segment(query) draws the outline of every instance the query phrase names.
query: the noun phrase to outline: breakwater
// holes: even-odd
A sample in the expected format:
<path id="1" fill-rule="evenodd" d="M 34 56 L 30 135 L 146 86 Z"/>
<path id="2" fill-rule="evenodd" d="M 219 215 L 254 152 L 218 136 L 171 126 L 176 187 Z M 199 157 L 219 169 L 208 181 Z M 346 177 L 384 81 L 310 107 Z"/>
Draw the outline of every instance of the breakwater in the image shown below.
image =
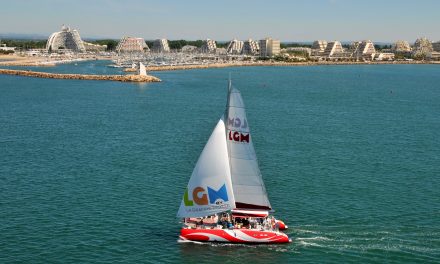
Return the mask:
<path id="1" fill-rule="evenodd" d="M 156 77 L 148 75 L 147 76 L 133 75 L 94 75 L 72 74 L 63 74 L 53 73 L 39 72 L 24 70 L 20 70 L 0 69 L 0 74 L 13 75 L 32 77 L 40 78 L 59 79 L 65 79 L 88 80 L 104 80 L 109 81 L 132 82 L 160 82 L 161 80 Z"/>

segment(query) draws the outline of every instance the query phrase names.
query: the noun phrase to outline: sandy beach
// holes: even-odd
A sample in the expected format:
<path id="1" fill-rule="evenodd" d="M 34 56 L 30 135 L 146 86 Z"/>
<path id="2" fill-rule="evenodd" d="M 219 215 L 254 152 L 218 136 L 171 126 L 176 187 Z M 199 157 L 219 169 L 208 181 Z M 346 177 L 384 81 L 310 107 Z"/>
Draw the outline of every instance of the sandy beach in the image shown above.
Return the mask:
<path id="1" fill-rule="evenodd" d="M 55 66 L 56 64 L 49 61 L 48 62 L 48 58 L 40 57 L 26 57 L 14 55 L 0 55 L 0 66 Z"/>

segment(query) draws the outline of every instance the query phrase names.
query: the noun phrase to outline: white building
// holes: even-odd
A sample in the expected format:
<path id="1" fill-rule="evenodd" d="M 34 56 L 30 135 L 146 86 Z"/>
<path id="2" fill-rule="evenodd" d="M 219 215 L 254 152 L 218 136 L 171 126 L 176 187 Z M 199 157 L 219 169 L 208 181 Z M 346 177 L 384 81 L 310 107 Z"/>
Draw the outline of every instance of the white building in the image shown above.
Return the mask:
<path id="1" fill-rule="evenodd" d="M 342 54 L 344 53 L 344 49 L 342 46 L 341 42 L 337 41 L 332 41 L 327 44 L 326 48 L 323 53 L 323 56 L 330 58 L 334 57 L 338 57 Z"/>
<path id="2" fill-rule="evenodd" d="M 83 41 L 83 44 L 86 50 L 86 51 L 95 52 L 101 52 L 106 51 L 107 47 L 107 45 L 102 45 L 90 43 Z"/>
<path id="3" fill-rule="evenodd" d="M 215 53 L 217 48 L 216 43 L 214 40 L 208 39 L 204 41 L 202 46 L 201 48 L 201 52 L 206 53 Z"/>
<path id="4" fill-rule="evenodd" d="M 190 45 L 186 45 L 182 47 L 181 51 L 187 53 L 193 53 L 197 51 L 197 47 L 195 46 Z"/>
<path id="5" fill-rule="evenodd" d="M 414 46 L 412 53 L 413 56 L 416 57 L 420 56 L 425 57 L 430 57 L 432 52 L 433 52 L 433 46 L 431 41 L 426 38 L 422 37 L 424 38 L 420 38 L 415 41 Z"/>
<path id="6" fill-rule="evenodd" d="M 394 53 L 390 53 L 386 52 L 388 53 L 376 53 L 375 56 L 375 60 L 382 61 L 387 61 L 394 60 L 395 56 L 395 54 Z"/>
<path id="7" fill-rule="evenodd" d="M 118 44 L 115 50 L 119 53 L 133 53 L 137 52 L 138 53 L 142 52 L 149 51 L 149 48 L 145 42 L 146 41 L 142 38 L 128 37 L 123 37 Z"/>
<path id="8" fill-rule="evenodd" d="M 365 59 L 371 60 L 374 58 L 376 51 L 374 45 L 374 43 L 370 40 L 365 40 L 355 43 L 352 44 L 352 45 L 355 49 L 354 48 L 353 56 L 358 59 L 362 58 Z"/>
<path id="9" fill-rule="evenodd" d="M 243 45 L 242 54 L 249 55 L 257 55 L 259 52 L 259 46 L 258 42 L 251 39 L 249 39 L 245 41 Z"/>
<path id="10" fill-rule="evenodd" d="M 432 43 L 433 50 L 436 52 L 440 52 L 440 41 L 439 41 Z"/>
<path id="11" fill-rule="evenodd" d="M 228 54 L 241 54 L 243 49 L 244 43 L 243 41 L 240 41 L 236 39 L 234 39 L 230 41 L 226 49 Z"/>
<path id="12" fill-rule="evenodd" d="M 280 40 L 276 40 L 271 38 L 267 38 L 259 41 L 260 53 L 260 57 L 272 57 L 276 55 L 280 54 Z"/>
<path id="13" fill-rule="evenodd" d="M 312 47 L 311 46 L 312 51 L 319 53 L 323 53 L 325 50 L 327 46 L 327 44 L 328 44 L 326 40 L 317 40 L 313 42 Z"/>
<path id="14" fill-rule="evenodd" d="M 7 47 L 6 44 L 0 44 L 0 50 L 5 51 L 15 51 L 16 47 Z"/>
<path id="15" fill-rule="evenodd" d="M 47 42 L 46 47 L 46 51 L 52 51 L 69 50 L 75 52 L 85 52 L 86 50 L 82 40 L 78 31 L 76 30 L 72 30 L 68 27 L 63 25 L 61 31 L 51 34 Z"/>
<path id="16" fill-rule="evenodd" d="M 165 53 L 170 52 L 169 44 L 167 39 L 158 39 L 153 42 L 153 46 L 152 51 L 159 53 Z"/>
<path id="17" fill-rule="evenodd" d="M 396 42 L 395 42 L 392 47 L 392 51 L 394 52 L 398 52 L 402 53 L 405 52 L 409 52 L 411 51 L 411 47 L 409 43 L 406 41 L 400 40 Z"/>

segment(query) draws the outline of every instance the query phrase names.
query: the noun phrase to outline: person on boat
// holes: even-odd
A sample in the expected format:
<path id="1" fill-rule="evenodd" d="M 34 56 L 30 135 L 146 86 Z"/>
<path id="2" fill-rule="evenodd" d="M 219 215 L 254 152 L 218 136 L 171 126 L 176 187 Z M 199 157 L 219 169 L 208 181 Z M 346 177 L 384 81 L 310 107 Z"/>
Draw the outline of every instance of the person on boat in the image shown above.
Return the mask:
<path id="1" fill-rule="evenodd" d="M 251 229 L 255 229 L 257 225 L 257 220 L 254 218 L 249 218 L 249 228 Z"/>
<path id="2" fill-rule="evenodd" d="M 249 227 L 250 223 L 248 219 L 244 218 L 243 220 L 242 218 L 242 228 L 248 228 L 249 230 Z"/>

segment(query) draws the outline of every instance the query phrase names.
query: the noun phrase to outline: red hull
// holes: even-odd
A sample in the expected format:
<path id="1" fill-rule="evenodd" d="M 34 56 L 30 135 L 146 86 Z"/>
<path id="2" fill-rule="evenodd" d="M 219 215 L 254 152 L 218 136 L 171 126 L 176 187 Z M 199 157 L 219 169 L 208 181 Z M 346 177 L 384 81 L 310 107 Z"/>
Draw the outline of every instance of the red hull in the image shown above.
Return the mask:
<path id="1" fill-rule="evenodd" d="M 284 230 L 288 229 L 288 227 L 284 222 L 280 220 L 276 220 L 276 224 L 278 225 L 279 230 Z"/>
<path id="2" fill-rule="evenodd" d="M 291 242 L 287 235 L 283 233 L 274 231 L 265 231 L 250 229 L 193 229 L 183 228 L 180 235 L 181 239 L 185 240 L 196 241 L 216 242 L 237 243 L 287 243 Z"/>

